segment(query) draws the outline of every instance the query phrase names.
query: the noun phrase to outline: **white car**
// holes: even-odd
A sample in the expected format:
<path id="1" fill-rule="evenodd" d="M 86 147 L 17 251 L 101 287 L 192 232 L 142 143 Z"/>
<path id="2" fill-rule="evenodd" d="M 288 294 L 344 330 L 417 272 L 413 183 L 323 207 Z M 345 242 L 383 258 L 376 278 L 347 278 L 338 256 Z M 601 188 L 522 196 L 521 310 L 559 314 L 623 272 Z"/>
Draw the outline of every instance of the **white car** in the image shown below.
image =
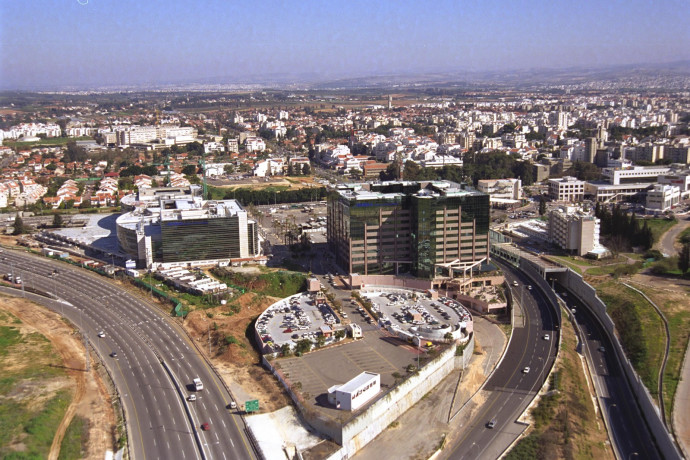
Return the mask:
<path id="1" fill-rule="evenodd" d="M 530 372 L 530 367 L 525 367 L 522 372 L 526 374 Z"/>
<path id="2" fill-rule="evenodd" d="M 550 336 L 549 334 L 545 334 L 543 337 L 544 340 L 550 340 Z"/>
<path id="3" fill-rule="evenodd" d="M 196 395 L 192 394 L 190 394 L 187 399 L 189 400 L 187 401 L 193 402 L 191 401 L 196 401 L 197 398 Z"/>
<path id="4" fill-rule="evenodd" d="M 100 331 L 98 334 L 99 339 L 100 338 L 104 338 L 105 337 L 105 333 L 104 331 Z"/>

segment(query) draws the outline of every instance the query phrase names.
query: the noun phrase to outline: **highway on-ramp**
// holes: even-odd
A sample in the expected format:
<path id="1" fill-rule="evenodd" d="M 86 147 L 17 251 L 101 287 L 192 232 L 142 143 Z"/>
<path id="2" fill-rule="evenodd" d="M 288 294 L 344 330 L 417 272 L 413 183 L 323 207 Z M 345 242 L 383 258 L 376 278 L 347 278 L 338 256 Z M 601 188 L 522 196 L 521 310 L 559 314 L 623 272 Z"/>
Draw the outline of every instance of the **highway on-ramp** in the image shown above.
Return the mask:
<path id="1" fill-rule="evenodd" d="M 512 268 L 501 265 L 508 283 L 512 286 L 514 281 L 518 282 L 518 287 L 512 287 L 513 297 L 523 304 L 523 319 L 516 322 L 513 334 L 503 359 L 483 388 L 489 394 L 474 417 L 465 426 L 461 436 L 442 451 L 441 458 L 460 459 L 483 459 L 498 458 L 524 429 L 524 425 L 515 422 L 533 399 L 545 380 L 556 356 L 559 332 L 556 314 L 545 295 L 534 286 L 531 290 L 526 287 L 532 284 L 527 277 Z M 530 367 L 529 372 L 524 372 L 526 367 Z M 488 425 L 493 420 L 493 426 Z"/>
<path id="2" fill-rule="evenodd" d="M 37 295 L 30 297 L 65 316 L 84 333 L 107 367 L 121 396 L 127 418 L 129 444 L 133 459 L 251 459 L 256 458 L 244 430 L 244 423 L 239 414 L 229 409 L 231 396 L 179 326 L 154 307 L 100 276 L 64 263 L 14 250 L 4 250 L 0 255 L 0 271 L 21 276 L 25 285 L 56 296 L 57 302 Z M 191 384 L 195 377 L 200 377 L 205 386 L 193 403 L 184 399 L 192 392 Z M 201 430 L 202 423 L 209 423 L 209 431 Z M 98 337 L 102 330 L 105 337 Z"/>

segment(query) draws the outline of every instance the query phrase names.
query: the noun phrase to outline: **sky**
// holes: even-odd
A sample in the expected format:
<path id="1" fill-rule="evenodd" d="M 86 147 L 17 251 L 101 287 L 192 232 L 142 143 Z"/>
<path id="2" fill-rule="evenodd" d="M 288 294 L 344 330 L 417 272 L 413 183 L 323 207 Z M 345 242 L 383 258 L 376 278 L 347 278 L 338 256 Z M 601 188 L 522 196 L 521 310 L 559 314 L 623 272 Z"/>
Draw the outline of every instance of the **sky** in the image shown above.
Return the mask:
<path id="1" fill-rule="evenodd" d="M 0 89 L 28 89 L 199 81 L 220 77 L 230 83 L 265 76 L 329 79 L 362 76 L 457 71 L 493 71 L 541 68 L 600 67 L 622 64 L 659 63 L 690 59 L 690 32 L 687 0 L 528 0 L 383 1 L 337 0 L 254 1 L 112 0 L 0 0 Z"/>

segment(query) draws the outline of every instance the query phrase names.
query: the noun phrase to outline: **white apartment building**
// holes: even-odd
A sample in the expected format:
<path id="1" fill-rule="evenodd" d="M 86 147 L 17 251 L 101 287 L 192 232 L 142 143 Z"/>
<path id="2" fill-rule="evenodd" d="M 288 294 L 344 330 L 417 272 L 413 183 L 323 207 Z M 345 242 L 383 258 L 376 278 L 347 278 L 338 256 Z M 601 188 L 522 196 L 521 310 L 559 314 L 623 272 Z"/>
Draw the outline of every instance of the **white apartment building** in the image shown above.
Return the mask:
<path id="1" fill-rule="evenodd" d="M 553 201 L 578 202 L 583 200 L 584 196 L 584 192 L 585 182 L 571 176 L 566 176 L 562 178 L 549 179 L 548 182 L 549 196 Z"/>
<path id="2" fill-rule="evenodd" d="M 607 255 L 608 251 L 599 243 L 600 229 L 600 220 L 589 213 L 576 206 L 564 206 L 550 211 L 548 229 L 550 241 L 563 249 L 580 256 L 588 255 L 597 258 Z"/>
<path id="3" fill-rule="evenodd" d="M 653 166 L 649 167 L 635 166 L 630 169 L 604 168 L 602 172 L 605 181 L 613 185 L 648 182 L 656 182 L 658 177 L 662 175 L 668 174 L 671 168 L 667 166 Z"/>
<path id="4" fill-rule="evenodd" d="M 262 138 L 258 137 L 248 137 L 245 141 L 245 145 L 247 152 L 261 152 L 265 150 L 266 146 L 265 142 Z"/>
<path id="5" fill-rule="evenodd" d="M 646 209 L 649 211 L 664 212 L 669 210 L 680 202 L 681 193 L 679 187 L 669 185 L 657 184 L 652 189 L 647 192 L 646 203 Z"/>

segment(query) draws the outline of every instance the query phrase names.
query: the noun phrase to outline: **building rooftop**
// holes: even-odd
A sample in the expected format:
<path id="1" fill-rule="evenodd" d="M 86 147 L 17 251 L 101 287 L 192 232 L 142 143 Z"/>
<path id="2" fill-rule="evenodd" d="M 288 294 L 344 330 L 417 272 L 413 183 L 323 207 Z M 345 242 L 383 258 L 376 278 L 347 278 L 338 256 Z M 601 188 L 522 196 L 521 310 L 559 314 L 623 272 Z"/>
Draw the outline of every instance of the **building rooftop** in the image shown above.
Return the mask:
<path id="1" fill-rule="evenodd" d="M 338 391 L 345 392 L 352 392 L 358 390 L 361 386 L 370 381 L 379 375 L 379 374 L 368 372 L 363 372 L 344 384 L 337 388 Z"/>

